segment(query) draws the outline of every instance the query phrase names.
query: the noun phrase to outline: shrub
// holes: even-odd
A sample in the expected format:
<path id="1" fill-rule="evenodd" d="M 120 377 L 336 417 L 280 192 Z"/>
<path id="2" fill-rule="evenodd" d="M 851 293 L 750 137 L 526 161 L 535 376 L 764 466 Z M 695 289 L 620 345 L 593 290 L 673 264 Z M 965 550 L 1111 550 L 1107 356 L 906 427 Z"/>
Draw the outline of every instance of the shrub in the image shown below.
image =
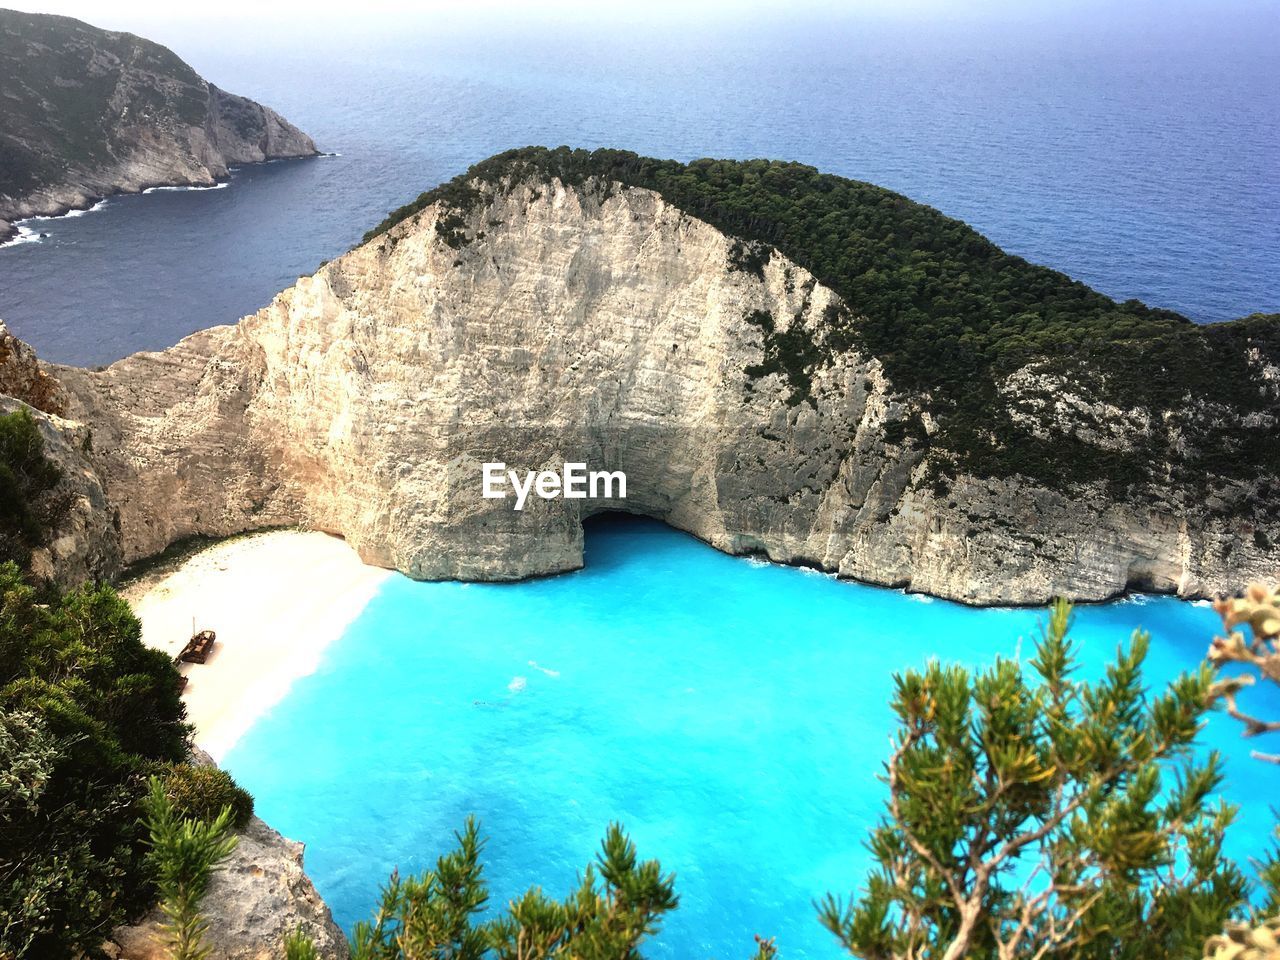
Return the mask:
<path id="1" fill-rule="evenodd" d="M 476 923 L 476 917 L 484 912 L 489 898 L 480 855 L 484 844 L 475 819 L 468 819 L 464 830 L 456 835 L 457 849 L 438 858 L 435 868 L 415 878 L 392 875 L 374 921 L 357 923 L 352 939 L 352 960 L 413 960 L 428 957 L 448 957 L 466 960 L 515 960 L 552 957 L 639 958 L 639 945 L 659 930 L 662 918 L 677 906 L 673 875 L 663 873 L 657 860 L 638 861 L 636 848 L 617 823 L 610 826 L 596 862 L 583 871 L 579 886 L 564 902 L 551 899 L 536 887 L 508 903 L 506 911 Z"/>
<path id="2" fill-rule="evenodd" d="M 203 941 L 210 925 L 199 909 L 215 868 L 230 855 L 239 841 L 230 828 L 230 807 L 225 806 L 209 821 L 184 818 L 166 796 L 165 788 L 158 778 L 151 778 L 144 806 L 151 850 L 149 860 L 156 873 L 162 911 L 165 917 L 164 929 L 172 960 L 208 960 L 213 950 Z"/>
<path id="3" fill-rule="evenodd" d="M 25 569 L 29 564 L 31 550 L 47 541 L 50 529 L 56 526 L 64 506 L 49 495 L 61 480 L 61 471 L 45 457 L 43 440 L 38 424 L 26 408 L 0 416 L 0 561 L 12 561 Z"/>
<path id="4" fill-rule="evenodd" d="M 180 819 L 192 819 L 207 823 L 216 820 L 224 807 L 231 809 L 231 823 L 237 830 L 246 826 L 255 811 L 253 797 L 235 782 L 229 773 L 215 766 L 190 763 L 168 765 L 161 776 L 164 792 L 173 809 L 174 816 Z"/>
<path id="5" fill-rule="evenodd" d="M 887 768 L 886 816 L 868 844 L 877 863 L 859 898 L 848 904 L 829 897 L 821 906 L 821 920 L 854 956 L 879 958 L 1058 957 L 1123 959 L 1192 956 L 1244 900 L 1249 886 L 1240 870 L 1222 854 L 1223 835 L 1235 811 L 1210 799 L 1222 780 L 1216 754 L 1199 764 L 1189 754 L 1206 708 L 1211 679 L 1208 668 L 1180 677 L 1160 696 L 1150 697 L 1141 682 L 1148 637 L 1137 632 L 1096 683 L 1077 680 L 1069 636 L 1070 606 L 1059 602 L 1031 663 L 1032 679 L 1018 661 L 1001 660 L 980 674 L 935 663 L 897 678 L 893 708 L 901 724 Z"/>
<path id="6" fill-rule="evenodd" d="M 108 588 L 84 588 L 65 594 L 38 592 L 25 581 L 17 563 L 0 563 L 0 771 L 0 870 L 0 958 L 62 957 L 97 948 L 115 925 L 147 907 L 153 899 L 139 818 L 143 793 L 142 773 L 157 762 L 175 762 L 186 757 L 188 729 L 170 658 L 141 644 L 139 624 L 126 603 Z"/>

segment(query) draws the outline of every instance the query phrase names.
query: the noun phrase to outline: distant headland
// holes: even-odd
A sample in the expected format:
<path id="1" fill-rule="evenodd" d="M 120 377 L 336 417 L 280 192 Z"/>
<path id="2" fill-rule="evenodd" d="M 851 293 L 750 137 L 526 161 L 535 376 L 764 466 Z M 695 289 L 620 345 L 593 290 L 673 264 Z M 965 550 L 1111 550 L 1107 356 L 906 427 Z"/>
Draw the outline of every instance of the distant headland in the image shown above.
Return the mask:
<path id="1" fill-rule="evenodd" d="M 268 107 L 222 90 L 205 80 L 166 47 L 127 33 L 106 31 L 71 18 L 0 9 L 0 101 L 5 104 L 4 124 L 0 129 L 0 243 L 15 233 L 14 221 L 35 216 L 52 216 L 87 207 L 109 195 L 164 185 L 208 186 L 227 176 L 230 165 L 317 155 L 314 141 Z"/>

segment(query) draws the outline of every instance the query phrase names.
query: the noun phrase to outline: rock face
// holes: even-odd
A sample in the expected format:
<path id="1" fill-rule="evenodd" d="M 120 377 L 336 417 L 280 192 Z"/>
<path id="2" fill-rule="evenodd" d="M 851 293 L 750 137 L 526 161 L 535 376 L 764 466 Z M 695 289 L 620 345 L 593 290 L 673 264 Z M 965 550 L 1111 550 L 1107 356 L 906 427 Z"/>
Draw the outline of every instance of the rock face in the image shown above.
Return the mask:
<path id="1" fill-rule="evenodd" d="M 312 140 L 269 108 L 222 90 L 199 77 L 189 66 L 164 47 L 126 33 L 104 31 L 69 18 L 0 10 L 0 225 L 0 241 L 12 231 L 12 222 L 25 217 L 61 214 L 117 192 L 132 192 L 161 184 L 210 185 L 227 175 L 229 165 L 317 154 Z"/>
<path id="2" fill-rule="evenodd" d="M 125 560 L 138 559 L 190 534 L 223 535 L 272 525 L 301 524 L 346 536 L 365 560 L 421 578 L 510 579 L 573 569 L 582 563 L 582 519 L 597 511 L 620 508 L 657 517 L 718 547 L 973 603 L 1040 603 L 1056 595 L 1098 600 L 1133 587 L 1201 596 L 1276 572 L 1280 531 L 1257 483 L 1204 499 L 1176 490 L 1119 500 L 1101 479 L 1057 490 L 1025 480 L 957 476 L 943 489 L 929 479 L 922 448 L 902 427 L 919 409 L 887 379 L 877 359 L 848 350 L 814 373 L 809 402 L 796 402 L 781 374 L 759 372 L 768 346 L 760 312 L 778 318 L 770 337 L 848 303 L 773 250 L 758 272 L 736 265 L 735 241 L 647 190 L 598 181 L 574 188 L 558 182 L 506 184 L 464 215 L 438 202 L 320 270 L 241 323 L 200 332 L 169 350 L 130 357 L 100 372 L 52 367 L 67 391 L 69 416 L 93 428 L 96 463 L 119 515 Z M 523 512 L 481 495 L 481 464 L 489 460 L 523 471 L 574 462 L 627 473 L 627 500 L 543 500 L 533 495 Z M 1056 390 L 1061 401 L 1037 415 L 1052 428 L 1103 445 L 1125 444 L 1143 423 L 1143 410 L 1099 421 L 1090 397 Z M 1276 389 L 1260 370 L 1259 389 Z"/>
<path id="3" fill-rule="evenodd" d="M 49 495 L 66 504 L 61 523 L 47 544 L 32 551 L 31 572 L 35 577 L 52 580 L 64 587 L 115 576 L 121 571 L 121 539 L 114 508 L 109 502 L 102 479 L 88 455 L 92 444 L 90 427 L 65 419 L 67 397 L 59 382 L 40 367 L 31 349 L 8 333 L 6 326 L 0 321 L 0 414 L 6 414 L 26 406 L 40 427 L 46 457 L 58 466 L 63 478 Z"/>
<path id="4" fill-rule="evenodd" d="M 349 955 L 346 939 L 302 868 L 303 845 L 286 839 L 255 816 L 241 833 L 235 850 L 214 875 L 201 906 L 210 926 L 204 940 L 217 960 L 280 960 L 285 938 L 299 929 L 311 937 L 320 960 L 345 960 Z M 119 960 L 169 960 L 170 956 L 161 928 L 163 919 L 158 907 L 137 925 L 116 929 L 109 950 Z"/>
<path id="5" fill-rule="evenodd" d="M 41 368 L 34 352 L 28 345 L 10 334 L 5 324 L 0 320 L 0 395 L 20 400 L 35 409 L 48 414 L 65 415 L 67 399 L 60 383 Z"/>

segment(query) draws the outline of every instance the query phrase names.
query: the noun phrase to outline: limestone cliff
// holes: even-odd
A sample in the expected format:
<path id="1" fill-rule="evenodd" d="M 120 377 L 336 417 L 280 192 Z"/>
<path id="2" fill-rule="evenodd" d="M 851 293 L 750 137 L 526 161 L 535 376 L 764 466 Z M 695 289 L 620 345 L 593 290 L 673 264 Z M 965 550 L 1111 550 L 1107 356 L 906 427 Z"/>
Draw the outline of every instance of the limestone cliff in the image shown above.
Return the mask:
<path id="1" fill-rule="evenodd" d="M 117 192 L 133 192 L 155 185 L 209 185 L 228 175 L 228 166 L 274 158 L 311 156 L 317 152 L 312 140 L 269 108 L 212 86 L 166 48 L 130 34 L 104 31 L 70 18 L 0 10 L 0 241 L 12 231 L 11 222 L 24 217 L 59 214 Z"/>
<path id="2" fill-rule="evenodd" d="M 582 564 L 582 518 L 619 502 L 534 499 L 518 514 L 508 501 L 481 499 L 481 462 L 499 459 L 520 470 L 578 461 L 628 474 L 627 510 L 658 517 L 719 547 L 973 603 L 1038 603 L 1058 594 L 1097 600 L 1133 587 L 1203 596 L 1276 572 L 1280 529 L 1274 508 L 1276 464 L 1203 495 L 1179 483 L 1118 490 L 1107 475 L 1053 484 L 1023 476 L 954 473 L 939 483 L 927 440 L 936 425 L 919 394 L 896 387 L 879 359 L 845 343 L 805 369 L 806 397 L 797 403 L 793 372 L 770 356 L 796 330 L 822 331 L 824 319 L 861 312 L 774 249 L 743 269 L 741 243 L 648 190 L 602 180 L 570 185 L 554 179 L 502 181 L 463 207 L 437 199 L 283 293 L 255 316 L 193 335 L 169 350 L 132 356 L 100 372 L 51 367 L 68 393 L 68 415 L 93 429 L 95 461 L 119 516 L 125 560 L 137 560 L 191 534 L 223 535 L 271 525 L 301 524 L 344 535 L 365 560 L 421 578 L 509 579 L 569 570 Z M 1102 451 L 1134 445 L 1157 413 L 1109 409 L 1084 379 L 1064 384 L 1032 364 L 998 386 L 1036 430 Z M 1257 387 L 1276 403 L 1277 379 L 1265 358 L 1257 360 Z M 1226 408 L 1211 413 L 1225 430 L 1243 415 Z"/>

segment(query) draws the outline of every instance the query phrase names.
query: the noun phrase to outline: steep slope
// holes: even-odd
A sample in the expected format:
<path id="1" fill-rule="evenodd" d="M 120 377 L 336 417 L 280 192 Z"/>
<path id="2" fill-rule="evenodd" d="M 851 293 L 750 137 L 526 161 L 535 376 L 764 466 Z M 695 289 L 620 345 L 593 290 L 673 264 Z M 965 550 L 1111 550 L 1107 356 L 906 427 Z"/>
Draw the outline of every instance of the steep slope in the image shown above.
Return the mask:
<path id="1" fill-rule="evenodd" d="M 317 152 L 311 139 L 270 109 L 209 84 L 167 48 L 132 35 L 101 30 L 71 18 L 0 10 L 0 239 L 12 231 L 11 221 L 35 215 L 53 215 L 85 206 L 100 197 L 162 184 L 207 185 L 226 175 L 230 165 L 274 158 L 311 156 Z"/>
<path id="2" fill-rule="evenodd" d="M 67 398 L 58 381 L 41 370 L 33 351 L 25 344 L 13 337 L 0 321 L 0 416 L 25 407 L 37 424 L 43 445 L 43 457 L 54 465 L 61 478 L 41 504 L 57 522 L 46 541 L 31 549 L 30 572 L 37 578 L 52 580 L 65 587 L 115 577 L 121 570 L 121 539 L 115 514 L 96 466 L 90 462 L 91 432 L 87 426 L 65 419 Z"/>
<path id="3" fill-rule="evenodd" d="M 608 177 L 559 173 L 508 158 L 426 196 L 352 252 L 326 266 L 238 325 L 204 331 L 161 353 L 135 355 L 100 372 L 52 368 L 69 393 L 69 415 L 92 427 L 96 462 L 118 511 L 126 560 L 145 556 L 184 536 L 299 522 L 346 536 L 366 560 L 422 578 L 506 579 L 568 570 L 582 563 L 582 517 L 616 507 L 661 518 L 729 552 L 751 553 L 970 602 L 1040 602 L 1056 594 L 1096 600 L 1131 587 L 1204 595 L 1271 573 L 1279 562 L 1278 463 L 1265 451 L 1280 409 L 1274 318 L 1251 320 L 1211 346 L 1210 361 L 1245 373 L 1216 396 L 1189 396 L 1180 412 L 1151 402 L 1120 405 L 1111 370 L 1099 364 L 1073 372 L 1054 356 L 1021 355 L 1016 364 L 983 368 L 995 378 L 979 398 L 1018 433 L 992 439 L 999 465 L 959 447 L 948 419 L 967 409 L 938 385 L 901 384 L 896 358 L 876 355 L 870 313 L 776 249 L 728 234 L 669 202 L 662 192 Z M 481 496 L 481 463 L 500 460 L 521 471 L 579 461 L 628 474 L 628 500 L 532 500 L 523 512 Z M 1162 337 L 1214 337 L 1169 314 Z"/>

